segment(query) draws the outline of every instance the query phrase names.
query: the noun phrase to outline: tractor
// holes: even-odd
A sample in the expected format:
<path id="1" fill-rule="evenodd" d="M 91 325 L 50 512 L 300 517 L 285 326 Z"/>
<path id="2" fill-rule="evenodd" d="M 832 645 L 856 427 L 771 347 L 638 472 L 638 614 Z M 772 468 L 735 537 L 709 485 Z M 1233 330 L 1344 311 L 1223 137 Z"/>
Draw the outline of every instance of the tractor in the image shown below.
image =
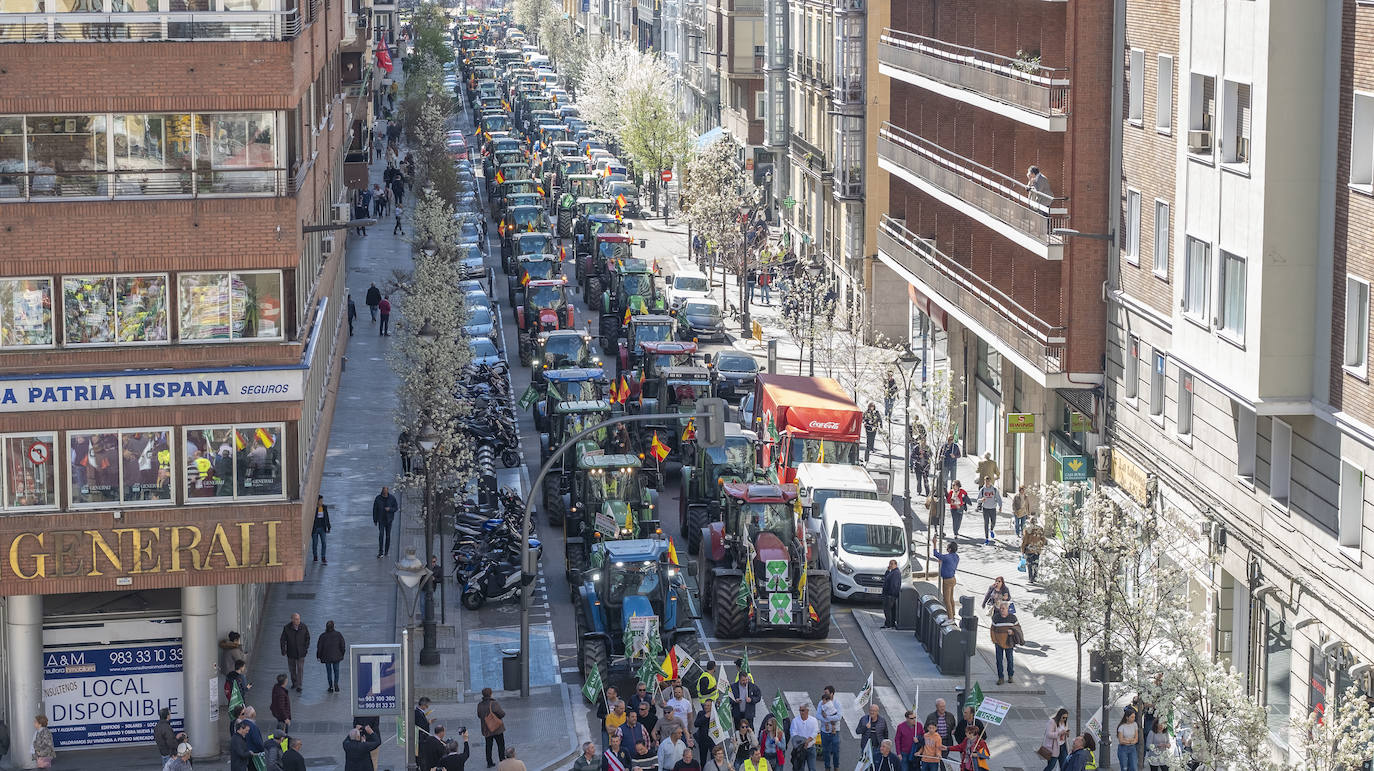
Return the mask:
<path id="1" fill-rule="evenodd" d="M 553 405 L 547 419 L 548 431 L 540 434 L 540 457 L 542 465 L 573 436 L 611 417 L 612 405 L 607 401 L 599 398 L 594 400 L 564 400 Z M 561 505 L 561 495 L 570 492 L 572 475 L 577 463 L 577 458 L 585 454 L 611 451 L 608 440 L 611 435 L 609 429 L 601 429 L 579 441 L 575 447 L 560 454 L 555 465 L 545 477 L 543 485 L 544 503 L 551 524 L 559 526 L 565 509 Z"/>
<path id="2" fill-rule="evenodd" d="M 642 358 L 646 352 L 645 343 L 673 341 L 677 323 L 672 317 L 658 314 L 632 316 L 625 331 L 625 335 L 619 342 L 617 356 L 617 373 L 622 375 L 627 372 L 637 372 L 641 366 Z"/>
<path id="3" fill-rule="evenodd" d="M 560 279 L 562 263 L 554 253 L 522 253 L 512 259 L 515 269 L 512 279 L 507 282 L 510 307 L 517 307 L 524 304 L 525 285 L 535 281 Z M 513 251 L 520 249 L 518 243 Z"/>
<path id="4" fill-rule="evenodd" d="M 617 267 L 627 265 L 634 270 L 648 270 L 648 264 L 633 256 L 634 238 L 626 232 L 613 232 L 608 229 L 594 235 L 592 248 L 575 261 L 576 276 L 582 287 L 589 307 L 600 301 L 601 293 L 611 282 L 613 273 Z"/>
<path id="5" fill-rule="evenodd" d="M 503 270 L 509 274 L 512 270 L 511 258 L 513 251 L 513 238 L 520 233 L 541 233 L 548 234 L 547 214 L 542 206 L 532 206 L 517 206 L 508 210 L 498 226 L 498 232 L 501 237 L 501 251 Z M 540 253 L 546 253 L 553 250 L 545 247 Z"/>
<path id="6" fill-rule="evenodd" d="M 723 639 L 782 630 L 797 631 L 805 638 L 820 639 L 829 635 L 831 590 L 828 572 L 818 568 L 814 536 L 809 537 L 802 523 L 795 486 L 739 482 L 722 483 L 722 520 L 708 524 L 701 532 L 698 576 L 701 605 L 714 615 L 716 634 Z"/>
<path id="7" fill-rule="evenodd" d="M 525 286 L 523 303 L 515 308 L 515 316 L 517 324 L 517 341 L 520 362 L 527 362 L 539 342 L 541 333 L 562 329 L 573 329 L 575 311 L 567 296 L 565 279 L 560 277 L 555 279 L 531 281 Z"/>
<path id="8" fill-rule="evenodd" d="M 600 366 L 600 359 L 594 355 L 589 334 L 575 329 L 562 329 L 538 334 L 537 347 L 533 352 L 531 364 L 531 381 L 537 384 L 542 383 L 544 372 L 569 368 L 583 368 Z"/>
<path id="9" fill-rule="evenodd" d="M 700 366 L 669 366 L 657 371 L 657 384 L 651 387 L 647 378 L 643 387 L 654 395 L 641 400 L 639 408 L 642 414 L 655 415 L 658 419 L 639 424 L 643 444 L 647 447 L 654 432 L 669 449 L 669 457 L 690 464 L 695 452 L 695 444 L 691 435 L 695 425 L 692 418 L 678 416 L 696 413 L 698 400 L 714 396 L 714 389 L 709 370 Z"/>
<path id="10" fill-rule="evenodd" d="M 585 171 L 585 158 L 562 159 L 555 177 L 555 182 L 559 189 L 559 199 L 557 207 L 557 227 L 559 237 L 573 238 L 575 234 L 575 225 L 579 216 L 578 203 L 585 199 L 588 200 L 596 194 L 598 183 L 595 177 L 582 172 L 569 170 L 574 164 L 581 163 Z"/>
<path id="11" fill-rule="evenodd" d="M 604 371 L 599 368 L 568 368 L 545 371 L 543 377 L 548 386 L 543 396 L 536 396 L 532 408 L 533 419 L 536 430 L 542 433 L 550 431 L 550 415 L 554 414 L 557 405 L 565 401 L 592 401 L 602 399 L 606 379 Z"/>
<path id="12" fill-rule="evenodd" d="M 511 239 L 511 248 L 509 258 L 503 258 L 503 271 L 518 278 L 516 270 L 520 260 L 532 255 L 554 255 L 558 253 L 559 248 L 554 238 L 546 230 L 537 232 L 515 233 Z"/>
<path id="13" fill-rule="evenodd" d="M 579 453 L 569 492 L 560 497 L 564 521 L 566 560 L 569 581 L 574 583 L 588 564 L 593 544 L 604 541 L 628 539 L 655 533 L 660 529 L 657 514 L 658 491 L 645 484 L 642 472 L 642 460 L 635 454 L 601 454 L 593 451 Z M 557 515 L 550 511 L 550 516 L 557 522 Z"/>
<path id="14" fill-rule="evenodd" d="M 669 561 L 668 541 L 658 538 L 601 542 L 591 548 L 589 570 L 572 589 L 577 621 L 580 670 L 586 678 L 594 669 L 604 677 L 609 673 L 612 658 L 623 658 L 627 666 L 635 659 L 642 659 L 659 650 L 670 650 L 693 631 L 693 615 L 689 591 L 681 569 Z M 646 635 L 655 635 L 657 645 L 640 641 Z M 627 637 L 636 649 L 626 650 Z"/>
<path id="15" fill-rule="evenodd" d="M 613 264 L 609 287 L 601 293 L 601 314 L 599 320 L 599 332 L 602 349 L 608 355 L 613 352 L 624 332 L 629 319 L 636 315 L 663 313 L 666 309 L 666 300 L 657 285 L 653 273 L 638 260 L 628 261 Z M 589 282 L 595 284 L 596 278 Z"/>
<path id="16" fill-rule="evenodd" d="M 630 387 L 630 396 L 638 401 L 657 403 L 658 391 L 663 370 L 669 367 L 690 367 L 696 364 L 695 357 L 697 346 L 696 342 L 670 340 L 661 342 L 653 341 L 644 341 L 639 344 L 645 354 L 639 358 L 637 369 L 628 373 L 618 371 L 617 376 L 625 376 Z M 652 408 L 643 411 L 653 412 Z"/>
<path id="17" fill-rule="evenodd" d="M 762 471 L 756 466 L 757 436 L 751 431 L 742 429 L 736 424 L 726 424 L 724 447 L 703 449 L 693 454 L 692 463 L 684 463 L 680 469 L 681 491 L 679 498 L 680 532 L 687 542 L 690 553 L 695 554 L 699 551 L 703 529 L 713 522 L 720 521 L 724 494 L 721 488 L 726 483 L 751 482 L 762 477 Z"/>

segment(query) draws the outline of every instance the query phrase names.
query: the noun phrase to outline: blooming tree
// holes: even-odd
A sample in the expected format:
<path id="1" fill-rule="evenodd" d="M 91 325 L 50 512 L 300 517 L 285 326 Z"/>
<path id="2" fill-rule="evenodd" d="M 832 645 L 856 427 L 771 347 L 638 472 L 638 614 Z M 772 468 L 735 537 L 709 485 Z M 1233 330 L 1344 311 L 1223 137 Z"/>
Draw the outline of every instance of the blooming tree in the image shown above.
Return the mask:
<path id="1" fill-rule="evenodd" d="M 758 252 L 747 244 L 742 222 L 761 199 L 761 191 L 737 161 L 737 145 L 727 137 L 722 137 L 696 153 L 687 164 L 683 180 L 684 211 L 690 227 L 705 241 L 708 253 L 714 253 L 739 280 L 739 306 L 744 330 L 750 327 L 744 279 L 750 269 L 758 265 Z"/>
<path id="2" fill-rule="evenodd" d="M 1322 715 L 1314 713 L 1293 722 L 1293 731 L 1296 747 L 1303 761 L 1302 765 L 1292 766 L 1293 771 L 1355 771 L 1363 767 L 1374 757 L 1374 702 L 1353 686 L 1346 691 L 1337 708 Z"/>

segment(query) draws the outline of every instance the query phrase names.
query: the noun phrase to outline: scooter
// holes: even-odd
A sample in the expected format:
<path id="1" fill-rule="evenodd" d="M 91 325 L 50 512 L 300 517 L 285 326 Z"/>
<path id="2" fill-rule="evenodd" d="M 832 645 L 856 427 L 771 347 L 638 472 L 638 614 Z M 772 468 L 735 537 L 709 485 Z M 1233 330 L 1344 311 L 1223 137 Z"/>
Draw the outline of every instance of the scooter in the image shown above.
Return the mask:
<path id="1" fill-rule="evenodd" d="M 519 566 L 499 563 L 488 560 L 472 574 L 464 584 L 461 594 L 462 605 L 469 610 L 479 610 L 487 601 L 500 602 L 509 600 L 519 597 L 521 586 L 521 571 Z"/>

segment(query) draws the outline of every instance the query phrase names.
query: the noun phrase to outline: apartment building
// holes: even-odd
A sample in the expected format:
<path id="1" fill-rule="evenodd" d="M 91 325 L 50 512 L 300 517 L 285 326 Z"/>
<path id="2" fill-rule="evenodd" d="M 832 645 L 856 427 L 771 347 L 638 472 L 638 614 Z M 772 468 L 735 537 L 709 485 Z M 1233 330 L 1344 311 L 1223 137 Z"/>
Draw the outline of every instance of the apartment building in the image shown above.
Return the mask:
<path id="1" fill-rule="evenodd" d="M 682 111 L 696 134 L 712 138 L 727 132 L 741 147 L 742 164 L 754 171 L 763 152 L 764 70 L 763 0 L 681 0 L 682 49 L 683 95 Z"/>
<path id="2" fill-rule="evenodd" d="M 343 232 L 314 232 L 347 215 L 344 158 L 369 104 L 366 13 L 350 0 L 70 4 L 47 0 L 0 3 L 0 444 L 0 627 L 0 691 L 12 748 L 30 747 L 34 715 L 46 711 L 62 756 L 145 743 L 162 705 L 194 738 L 197 758 L 218 755 L 216 706 L 206 688 L 219 680 L 216 641 L 233 628 L 252 640 L 266 583 L 303 577 L 303 521 L 314 511 L 346 329 Z M 146 694 L 118 686 L 136 673 Z"/>
<path id="3" fill-rule="evenodd" d="M 955 414 L 967 452 L 999 461 L 1003 489 L 1050 479 L 1083 479 L 1089 474 L 1101 421 L 1105 308 L 1103 292 L 1113 205 L 1109 176 L 1112 73 L 1112 0 L 1023 1 L 985 0 L 919 0 L 892 6 L 877 43 L 876 110 L 876 169 L 868 169 L 869 201 L 887 199 L 874 227 L 878 261 L 871 265 L 867 290 L 875 328 L 893 339 L 908 340 L 924 362 L 918 377 L 930 383 L 939 369 L 951 372 L 957 391 Z M 1034 166 L 1044 175 L 1044 182 L 1029 187 L 1027 169 Z"/>
<path id="4" fill-rule="evenodd" d="M 1108 337 L 1110 475 L 1122 492 L 1151 507 L 1174 509 L 1199 526 L 1193 536 L 1213 560 L 1194 580 L 1215 622 L 1211 650 L 1244 674 L 1253 696 L 1268 708 L 1272 746 L 1298 763 L 1289 721 L 1332 706 L 1352 682 L 1371 692 L 1370 662 L 1374 662 L 1374 528 L 1368 470 L 1374 467 L 1374 392 L 1369 383 L 1369 287 L 1374 267 L 1374 71 L 1374 8 L 1361 0 L 1290 3 L 1265 0 L 1126 0 L 1122 128 L 1122 238 L 1112 256 Z"/>

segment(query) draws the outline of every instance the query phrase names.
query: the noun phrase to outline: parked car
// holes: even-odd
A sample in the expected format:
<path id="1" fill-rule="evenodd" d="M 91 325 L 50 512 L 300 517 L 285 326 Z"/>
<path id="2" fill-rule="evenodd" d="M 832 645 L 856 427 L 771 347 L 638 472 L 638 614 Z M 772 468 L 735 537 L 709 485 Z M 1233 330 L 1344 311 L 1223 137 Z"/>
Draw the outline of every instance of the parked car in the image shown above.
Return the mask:
<path id="1" fill-rule="evenodd" d="M 713 362 L 717 377 L 717 392 L 721 398 L 741 398 L 746 394 L 752 392 L 759 369 L 758 363 L 753 357 L 739 351 L 727 350 L 717 355 Z"/>
<path id="2" fill-rule="evenodd" d="M 503 357 L 496 345 L 489 337 L 470 337 L 468 341 L 472 354 L 471 365 L 484 365 L 492 366 L 501 362 Z"/>

